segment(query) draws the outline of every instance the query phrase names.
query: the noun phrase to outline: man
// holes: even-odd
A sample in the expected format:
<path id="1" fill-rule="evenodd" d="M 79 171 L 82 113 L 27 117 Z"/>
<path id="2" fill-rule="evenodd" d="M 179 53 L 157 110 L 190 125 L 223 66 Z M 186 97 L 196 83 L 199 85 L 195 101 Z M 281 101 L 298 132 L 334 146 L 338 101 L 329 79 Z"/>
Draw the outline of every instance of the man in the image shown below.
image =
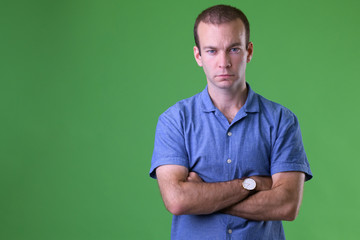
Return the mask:
<path id="1" fill-rule="evenodd" d="M 197 64 L 203 68 L 207 81 L 207 86 L 204 91 L 188 99 L 183 100 L 171 107 L 160 116 L 156 130 L 154 150 L 150 172 L 150 176 L 157 179 L 162 197 L 166 207 L 174 215 L 172 226 L 172 239 L 285 239 L 281 220 L 295 220 L 302 200 L 304 180 L 309 180 L 312 176 L 303 146 L 298 121 L 295 115 L 283 106 L 270 101 L 255 93 L 246 82 L 245 77 L 246 66 L 253 56 L 253 45 L 249 40 L 250 33 L 248 20 L 241 11 L 231 6 L 217 5 L 203 11 L 196 20 L 194 30 L 195 41 L 194 54 Z"/>

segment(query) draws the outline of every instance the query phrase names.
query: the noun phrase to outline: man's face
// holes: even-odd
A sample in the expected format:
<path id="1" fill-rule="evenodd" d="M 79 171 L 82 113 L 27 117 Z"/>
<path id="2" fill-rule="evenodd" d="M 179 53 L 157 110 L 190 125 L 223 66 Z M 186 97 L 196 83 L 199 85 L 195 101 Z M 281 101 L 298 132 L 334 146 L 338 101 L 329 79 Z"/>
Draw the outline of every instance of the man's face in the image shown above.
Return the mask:
<path id="1" fill-rule="evenodd" d="M 194 50 L 194 56 L 199 66 L 203 67 L 207 80 L 209 88 L 213 89 L 230 89 L 237 90 L 241 85 L 245 86 L 245 76 L 246 64 L 251 60 L 253 49 L 252 43 L 249 43 L 248 49 L 246 49 L 245 27 L 240 19 L 236 19 L 236 20 L 218 25 L 203 23 L 205 22 L 200 22 L 198 26 L 198 34 L 201 51 L 201 56 L 199 50 L 195 45 Z"/>

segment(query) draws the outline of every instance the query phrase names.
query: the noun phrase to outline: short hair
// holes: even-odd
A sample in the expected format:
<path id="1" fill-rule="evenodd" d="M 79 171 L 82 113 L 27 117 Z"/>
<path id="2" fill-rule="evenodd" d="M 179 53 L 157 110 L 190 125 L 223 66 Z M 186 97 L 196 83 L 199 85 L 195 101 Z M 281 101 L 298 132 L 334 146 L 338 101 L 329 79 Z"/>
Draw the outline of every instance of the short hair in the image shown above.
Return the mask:
<path id="1" fill-rule="evenodd" d="M 195 22 L 194 29 L 194 35 L 195 43 L 200 52 L 200 46 L 199 39 L 197 31 L 199 23 L 201 22 L 214 24 L 218 25 L 224 23 L 230 22 L 237 19 L 241 19 L 245 27 L 246 48 L 248 48 L 250 37 L 250 25 L 248 20 L 245 14 L 240 10 L 234 7 L 227 5 L 216 5 L 206 9 L 199 14 Z"/>

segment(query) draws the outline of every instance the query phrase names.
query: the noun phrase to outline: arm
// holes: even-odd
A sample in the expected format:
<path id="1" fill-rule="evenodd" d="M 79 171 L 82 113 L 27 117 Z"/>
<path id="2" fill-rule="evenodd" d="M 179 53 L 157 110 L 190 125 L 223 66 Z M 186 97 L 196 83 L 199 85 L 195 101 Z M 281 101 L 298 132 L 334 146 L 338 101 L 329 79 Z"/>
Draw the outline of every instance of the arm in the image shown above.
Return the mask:
<path id="1" fill-rule="evenodd" d="M 265 221 L 270 220 L 284 220 L 291 221 L 295 219 L 299 211 L 302 199 L 305 174 L 301 172 L 283 172 L 272 175 L 273 185 L 271 189 L 266 191 L 261 191 L 256 193 L 243 201 L 236 204 L 222 211 L 231 215 L 237 216 L 251 220 Z"/>
<path id="2" fill-rule="evenodd" d="M 230 206 L 248 197 L 249 192 L 242 187 L 242 180 L 240 179 L 225 182 L 207 183 L 203 182 L 197 174 L 189 172 L 187 168 L 179 165 L 164 165 L 156 168 L 156 173 L 161 194 L 166 207 L 173 215 L 194 214 L 209 214 Z M 270 179 L 265 177 L 258 177 L 258 182 L 263 179 L 262 184 L 259 184 L 259 188 L 269 189 L 271 183 Z"/>

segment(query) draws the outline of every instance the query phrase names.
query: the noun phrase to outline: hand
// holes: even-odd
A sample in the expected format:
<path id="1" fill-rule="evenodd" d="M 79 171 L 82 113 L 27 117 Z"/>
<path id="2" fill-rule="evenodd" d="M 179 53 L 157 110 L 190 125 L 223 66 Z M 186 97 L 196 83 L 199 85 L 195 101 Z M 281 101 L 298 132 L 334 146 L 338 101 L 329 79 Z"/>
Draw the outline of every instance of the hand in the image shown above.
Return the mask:
<path id="1" fill-rule="evenodd" d="M 270 190 L 272 187 L 272 178 L 267 176 L 251 176 L 250 178 L 254 179 L 256 183 L 256 187 L 255 190 L 258 191 L 263 191 Z"/>
<path id="2" fill-rule="evenodd" d="M 203 182 L 203 181 L 196 172 L 189 172 L 189 174 L 187 178 L 187 181 L 190 182 Z"/>

